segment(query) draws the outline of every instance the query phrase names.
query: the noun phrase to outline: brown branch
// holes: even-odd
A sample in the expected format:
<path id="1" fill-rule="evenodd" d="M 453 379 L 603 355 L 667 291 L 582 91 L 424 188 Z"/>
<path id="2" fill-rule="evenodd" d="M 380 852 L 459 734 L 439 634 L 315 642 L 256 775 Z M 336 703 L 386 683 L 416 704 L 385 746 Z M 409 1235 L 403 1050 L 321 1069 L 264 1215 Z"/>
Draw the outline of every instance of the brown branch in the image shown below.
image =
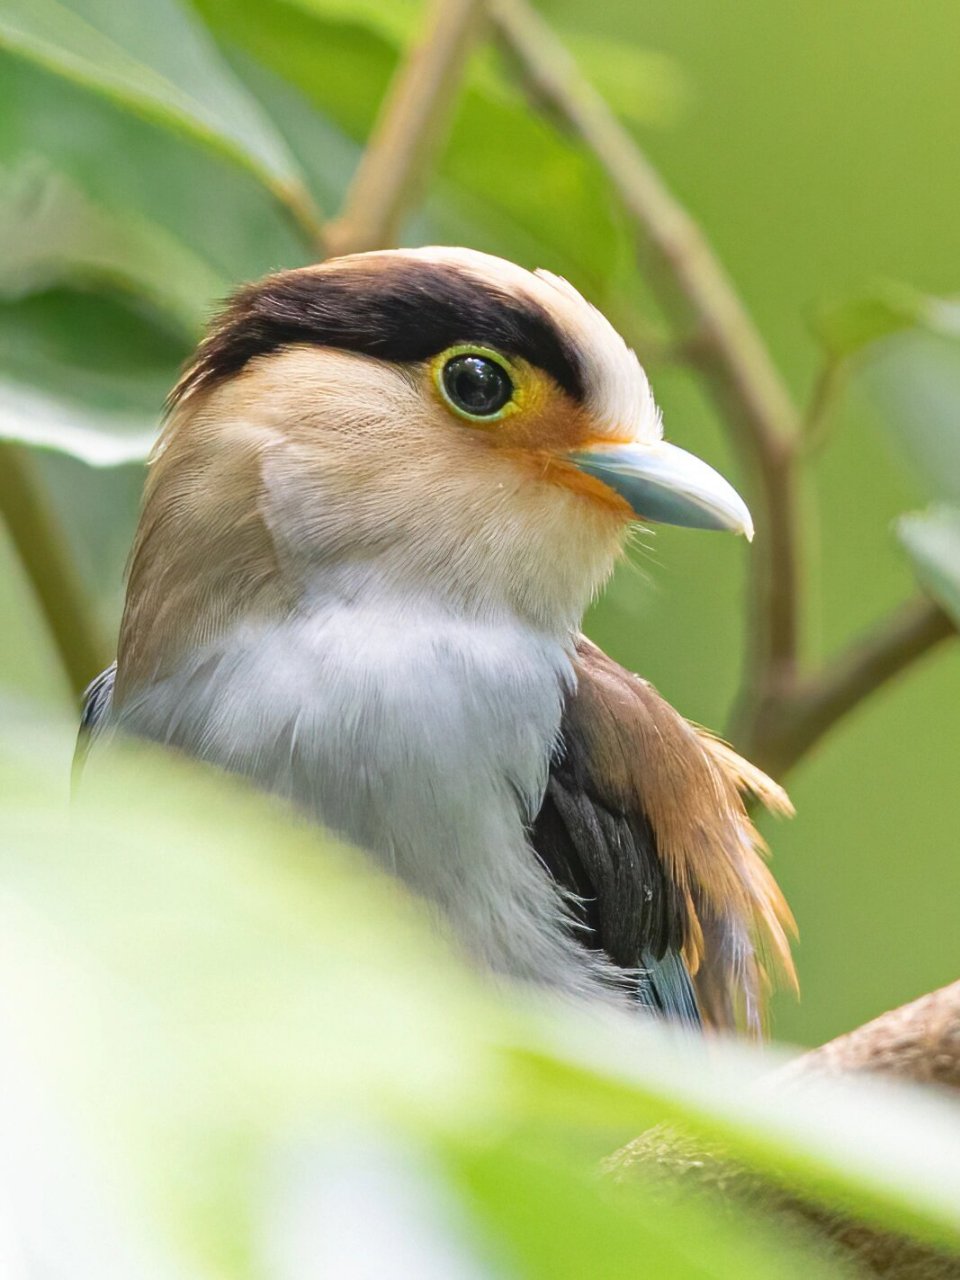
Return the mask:
<path id="1" fill-rule="evenodd" d="M 660 1125 L 641 1135 L 605 1161 L 606 1170 L 621 1182 L 635 1173 L 652 1170 L 669 1179 L 717 1193 L 732 1215 L 760 1212 L 774 1220 L 801 1245 L 821 1244 L 842 1265 L 854 1263 L 857 1275 L 875 1275 L 897 1280 L 960 1280 L 960 1256 L 947 1250 L 839 1211 L 768 1175 L 761 1174 L 729 1158 L 714 1144 L 707 1145 L 670 1126 Z M 890 1012 L 802 1056 L 767 1078 L 770 1084 L 785 1094 L 809 1079 L 866 1073 L 888 1076 L 913 1083 L 960 1089 L 960 980 Z M 644 1195 L 652 1195 L 649 1179 L 644 1182 Z"/>
<path id="2" fill-rule="evenodd" d="M 326 254 L 331 257 L 395 245 L 405 215 L 416 201 L 445 138 L 468 57 L 482 22 L 482 0 L 435 0 L 428 10 L 423 34 L 396 72 L 338 218 L 327 225 L 324 237 Z"/>
<path id="3" fill-rule="evenodd" d="M 796 461 L 800 417 L 745 308 L 699 227 L 671 193 L 640 149 L 544 21 L 522 0 L 488 0 L 488 11 L 502 43 L 518 63 L 532 91 L 596 156 L 622 203 L 642 231 L 668 286 L 666 302 L 692 319 L 699 336 L 695 358 L 723 412 L 734 443 L 761 504 L 757 512 L 758 544 L 754 565 L 753 633 L 749 657 L 750 683 L 763 696 L 788 681 L 796 665 L 799 640 L 800 542 L 797 526 Z"/>
<path id="4" fill-rule="evenodd" d="M 105 648 L 89 608 L 63 533 L 45 502 L 39 480 L 25 451 L 14 444 L 0 442 L 0 514 L 5 522 L 43 613 L 74 694 L 79 696 L 91 678 L 106 665 Z"/>
<path id="5" fill-rule="evenodd" d="M 289 182 L 275 185 L 271 188 L 283 207 L 294 229 L 311 248 L 318 248 L 322 251 L 325 234 L 325 226 L 321 212 L 310 192 L 300 182 Z"/>
<path id="6" fill-rule="evenodd" d="M 829 664 L 823 671 L 770 702 L 753 723 L 750 738 L 738 744 L 760 766 L 779 778 L 835 725 L 862 702 L 942 642 L 956 634 L 955 622 L 933 601 L 923 596 L 908 602 Z"/>
<path id="7" fill-rule="evenodd" d="M 776 1079 L 783 1083 L 811 1077 L 829 1077 L 858 1072 L 868 1072 L 960 1090 L 960 980 L 895 1009 L 819 1048 L 806 1053 L 777 1073 Z"/>

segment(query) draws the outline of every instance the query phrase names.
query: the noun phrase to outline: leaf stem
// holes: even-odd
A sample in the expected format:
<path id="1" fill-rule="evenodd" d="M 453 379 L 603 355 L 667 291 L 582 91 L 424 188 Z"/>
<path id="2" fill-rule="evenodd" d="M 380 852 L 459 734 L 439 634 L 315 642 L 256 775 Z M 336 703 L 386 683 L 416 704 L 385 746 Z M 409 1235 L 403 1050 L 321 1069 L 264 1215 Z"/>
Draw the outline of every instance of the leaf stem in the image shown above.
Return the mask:
<path id="1" fill-rule="evenodd" d="M 50 631 L 73 692 L 78 698 L 92 677 L 106 665 L 105 650 L 62 530 L 49 510 L 33 465 L 25 450 L 13 444 L 0 442 L 0 514 L 5 522 Z"/>
<path id="2" fill-rule="evenodd" d="M 481 26 L 482 0 L 434 0 L 428 10 L 423 33 L 398 70 L 389 89 L 339 216 L 325 227 L 324 242 L 328 257 L 393 246 L 397 241 L 404 217 L 418 198 L 446 136 L 467 60 Z"/>

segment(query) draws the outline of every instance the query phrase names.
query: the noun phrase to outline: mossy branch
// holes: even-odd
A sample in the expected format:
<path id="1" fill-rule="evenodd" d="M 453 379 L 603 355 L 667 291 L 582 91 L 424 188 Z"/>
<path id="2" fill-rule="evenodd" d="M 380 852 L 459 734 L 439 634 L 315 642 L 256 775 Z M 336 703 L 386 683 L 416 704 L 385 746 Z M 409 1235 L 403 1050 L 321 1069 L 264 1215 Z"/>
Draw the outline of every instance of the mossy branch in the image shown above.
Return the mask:
<path id="1" fill-rule="evenodd" d="M 728 1158 L 719 1146 L 703 1144 L 672 1126 L 661 1125 L 640 1135 L 606 1161 L 605 1170 L 620 1182 L 646 1171 L 719 1195 L 733 1217 L 745 1209 L 775 1218 L 785 1232 L 821 1242 L 832 1259 L 844 1269 L 852 1262 L 855 1274 L 918 1280 L 960 1280 L 960 1258 L 956 1253 L 855 1217 Z M 765 1093 L 788 1095 L 809 1080 L 869 1073 L 944 1089 L 960 1089 L 960 980 L 890 1012 L 798 1058 L 763 1081 Z"/>

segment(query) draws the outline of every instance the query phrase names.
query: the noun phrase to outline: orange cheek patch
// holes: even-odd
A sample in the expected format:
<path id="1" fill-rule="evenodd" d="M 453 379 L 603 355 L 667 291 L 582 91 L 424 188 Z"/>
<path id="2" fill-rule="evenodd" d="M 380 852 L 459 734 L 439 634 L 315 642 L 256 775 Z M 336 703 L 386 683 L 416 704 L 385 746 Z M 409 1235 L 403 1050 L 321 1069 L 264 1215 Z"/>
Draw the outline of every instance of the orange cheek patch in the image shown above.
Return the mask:
<path id="1" fill-rule="evenodd" d="M 596 431 L 587 412 L 555 385 L 549 377 L 531 366 L 522 368 L 517 412 L 502 420 L 496 433 L 496 442 L 506 448 L 563 452 L 581 447 Z"/>
<path id="2" fill-rule="evenodd" d="M 636 514 L 624 498 L 600 480 L 583 472 L 574 464 L 547 452 L 518 451 L 513 455 L 536 474 L 537 478 L 544 482 L 558 485 L 578 495 L 589 499 L 628 522 L 637 520 Z"/>

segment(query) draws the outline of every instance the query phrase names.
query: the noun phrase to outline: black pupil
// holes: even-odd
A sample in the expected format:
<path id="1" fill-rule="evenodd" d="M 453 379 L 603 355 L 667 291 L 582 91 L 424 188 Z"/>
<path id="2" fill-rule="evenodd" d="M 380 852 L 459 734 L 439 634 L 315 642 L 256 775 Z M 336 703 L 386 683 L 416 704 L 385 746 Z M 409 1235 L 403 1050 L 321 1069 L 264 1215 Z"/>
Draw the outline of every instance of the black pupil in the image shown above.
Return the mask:
<path id="1" fill-rule="evenodd" d="M 444 366 L 443 376 L 444 387 L 451 401 L 465 412 L 479 416 L 488 416 L 496 413 L 508 403 L 513 393 L 513 387 L 509 377 L 503 368 L 494 361 L 478 355 L 461 355 L 453 358 Z"/>

